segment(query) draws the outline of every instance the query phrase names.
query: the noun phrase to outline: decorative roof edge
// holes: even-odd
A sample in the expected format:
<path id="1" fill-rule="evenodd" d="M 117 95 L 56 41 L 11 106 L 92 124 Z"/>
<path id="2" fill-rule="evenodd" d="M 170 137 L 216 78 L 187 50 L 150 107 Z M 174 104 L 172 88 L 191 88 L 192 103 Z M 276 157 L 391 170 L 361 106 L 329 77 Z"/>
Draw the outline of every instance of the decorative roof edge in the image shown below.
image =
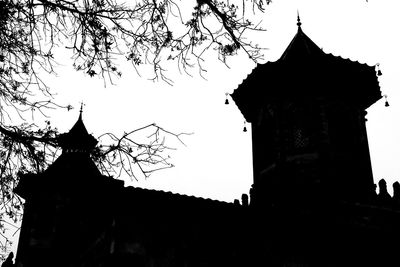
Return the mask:
<path id="1" fill-rule="evenodd" d="M 251 76 L 253 75 L 255 70 L 258 68 L 262 67 L 262 66 L 271 64 L 280 63 L 280 60 L 278 59 L 274 61 L 268 61 L 264 63 L 257 63 L 255 67 L 251 69 L 252 70 L 248 73 L 246 75 L 238 85 L 234 88 L 233 92 L 241 87 L 244 82 Z M 371 65 L 366 62 L 361 62 L 355 59 L 353 59 L 349 57 L 344 57 L 340 55 L 337 55 L 333 53 L 325 53 L 324 51 L 325 56 L 332 56 L 332 57 L 347 61 L 348 61 L 352 63 L 356 63 L 362 65 L 364 65 L 371 68 L 375 68 L 375 65 Z"/>

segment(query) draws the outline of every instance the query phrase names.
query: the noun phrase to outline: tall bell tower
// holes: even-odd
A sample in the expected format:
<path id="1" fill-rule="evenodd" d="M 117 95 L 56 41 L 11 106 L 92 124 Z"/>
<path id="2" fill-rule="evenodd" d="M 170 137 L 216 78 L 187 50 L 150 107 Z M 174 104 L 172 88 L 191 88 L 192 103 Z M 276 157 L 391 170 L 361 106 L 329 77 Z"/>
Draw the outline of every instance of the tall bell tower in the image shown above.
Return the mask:
<path id="1" fill-rule="evenodd" d="M 247 121 L 252 123 L 254 184 L 252 191 L 252 203 L 287 204 L 291 205 L 315 202 L 316 198 L 329 201 L 335 199 L 360 201 L 369 198 L 374 192 L 374 187 L 365 122 L 366 109 L 382 97 L 376 74 L 375 67 L 325 53 L 302 31 L 300 19 L 298 17 L 298 31 L 278 61 L 258 65 L 238 87 L 231 96 Z"/>

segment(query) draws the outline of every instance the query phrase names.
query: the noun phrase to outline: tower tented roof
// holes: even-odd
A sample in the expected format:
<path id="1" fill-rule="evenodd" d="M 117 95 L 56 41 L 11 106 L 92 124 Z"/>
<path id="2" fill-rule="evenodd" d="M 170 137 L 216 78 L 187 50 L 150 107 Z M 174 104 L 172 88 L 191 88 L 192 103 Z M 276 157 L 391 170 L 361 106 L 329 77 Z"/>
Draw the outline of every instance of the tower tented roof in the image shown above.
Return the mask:
<path id="1" fill-rule="evenodd" d="M 255 117 L 259 109 L 263 107 L 265 103 L 276 97 L 283 98 L 316 97 L 328 97 L 342 99 L 356 106 L 366 109 L 382 97 L 375 69 L 375 66 L 371 66 L 330 54 L 327 54 L 312 41 L 303 31 L 299 26 L 296 34 L 280 58 L 274 62 L 268 62 L 264 64 L 258 64 L 248 76 L 231 95 L 233 99 L 245 117 L 247 121 L 251 122 Z"/>
<path id="2" fill-rule="evenodd" d="M 321 48 L 318 47 L 302 30 L 299 25 L 298 31 L 278 61 L 296 61 L 304 59 L 315 59 L 319 58 L 324 55 L 324 53 Z"/>
<path id="3" fill-rule="evenodd" d="M 74 125 L 69 132 L 59 135 L 59 144 L 61 148 L 62 148 L 64 152 L 72 151 L 85 152 L 91 151 L 97 144 L 97 140 L 90 134 L 88 132 L 83 122 L 82 117 L 82 112 L 81 112 L 78 119 Z"/>

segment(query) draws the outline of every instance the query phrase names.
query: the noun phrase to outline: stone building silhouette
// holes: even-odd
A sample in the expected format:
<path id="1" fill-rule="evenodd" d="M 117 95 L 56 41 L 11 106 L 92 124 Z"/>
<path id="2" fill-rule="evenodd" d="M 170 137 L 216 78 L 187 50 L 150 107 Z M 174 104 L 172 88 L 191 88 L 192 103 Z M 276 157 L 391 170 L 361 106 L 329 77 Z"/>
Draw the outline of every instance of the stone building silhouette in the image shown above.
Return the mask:
<path id="1" fill-rule="evenodd" d="M 243 194 L 241 202 L 228 203 L 159 191 L 123 186 L 122 182 L 102 175 L 89 156 L 97 141 L 87 131 L 80 116 L 71 130 L 60 137 L 61 155 L 44 173 L 22 175 L 16 191 L 26 202 L 15 266 L 25 267 L 36 266 L 163 266 L 280 266 L 399 266 L 398 243 L 400 235 L 399 183 L 394 184 L 394 197 L 388 195 L 384 179 L 379 182 L 380 192 L 376 194 L 372 174 L 365 123 L 366 109 L 382 97 L 375 68 L 323 52 L 302 30 L 298 20 L 298 31 L 279 60 L 257 66 L 231 96 L 247 120 L 252 126 L 254 183 L 250 191 L 250 198 Z"/>

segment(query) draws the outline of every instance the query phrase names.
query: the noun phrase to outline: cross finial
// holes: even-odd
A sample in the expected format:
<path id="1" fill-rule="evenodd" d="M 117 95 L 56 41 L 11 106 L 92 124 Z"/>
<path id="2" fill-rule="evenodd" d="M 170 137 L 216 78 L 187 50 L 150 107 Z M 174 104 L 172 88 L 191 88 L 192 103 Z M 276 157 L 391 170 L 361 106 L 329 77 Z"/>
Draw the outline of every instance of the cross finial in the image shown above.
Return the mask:
<path id="1" fill-rule="evenodd" d="M 300 15 L 299 17 L 299 12 L 297 9 L 297 26 L 300 27 L 301 26 Z"/>

